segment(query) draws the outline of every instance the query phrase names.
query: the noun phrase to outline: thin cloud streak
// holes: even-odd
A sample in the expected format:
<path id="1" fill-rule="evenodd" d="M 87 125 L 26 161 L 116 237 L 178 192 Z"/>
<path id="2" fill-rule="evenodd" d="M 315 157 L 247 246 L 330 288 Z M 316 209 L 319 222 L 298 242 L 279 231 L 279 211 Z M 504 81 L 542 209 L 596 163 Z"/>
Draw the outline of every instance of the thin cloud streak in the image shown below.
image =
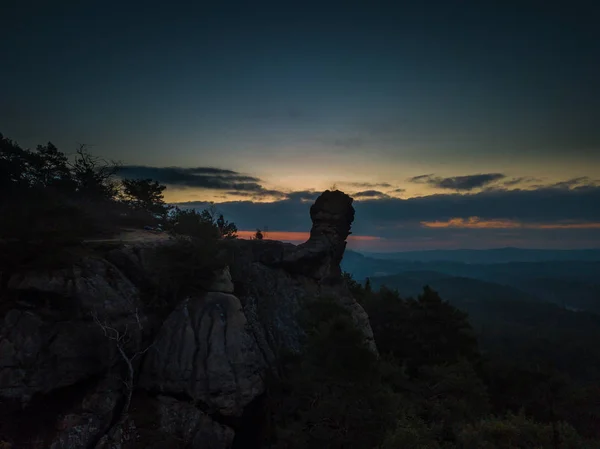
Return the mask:
<path id="1" fill-rule="evenodd" d="M 458 218 L 459 217 L 444 221 L 421 222 L 421 225 L 427 228 L 451 228 L 474 229 L 536 229 L 540 230 L 547 229 L 600 229 L 600 222 L 563 223 L 524 223 L 513 220 L 483 220 L 478 217 Z"/>
<path id="2" fill-rule="evenodd" d="M 433 174 L 421 175 L 409 178 L 409 181 L 413 183 L 424 183 L 440 189 L 450 189 L 460 191 L 469 191 L 480 188 L 506 177 L 504 174 L 498 173 L 488 173 L 484 174 L 479 174 L 460 176 L 441 178 L 443 177 L 435 177 Z"/>

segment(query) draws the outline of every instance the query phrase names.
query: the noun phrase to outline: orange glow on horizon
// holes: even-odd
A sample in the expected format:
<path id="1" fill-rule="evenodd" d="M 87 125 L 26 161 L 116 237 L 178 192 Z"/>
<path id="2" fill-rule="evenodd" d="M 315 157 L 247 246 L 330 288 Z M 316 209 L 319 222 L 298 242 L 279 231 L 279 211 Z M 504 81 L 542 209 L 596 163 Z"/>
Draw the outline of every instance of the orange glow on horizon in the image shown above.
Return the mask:
<path id="1" fill-rule="evenodd" d="M 264 238 L 268 240 L 275 240 L 293 242 L 304 242 L 308 240 L 310 236 L 309 232 L 274 231 L 263 231 Z M 381 239 L 380 237 L 374 236 L 354 235 L 350 235 L 347 241 L 376 241 Z M 238 230 L 238 238 L 247 239 L 254 237 L 256 231 L 242 230 Z"/>
<path id="2" fill-rule="evenodd" d="M 421 222 L 422 226 L 428 228 L 451 228 L 474 229 L 600 229 L 600 223 L 590 223 L 586 222 L 576 223 L 524 223 L 513 220 L 503 219 L 498 219 L 486 220 L 476 217 L 460 218 L 455 218 L 445 221 L 425 221 Z"/>

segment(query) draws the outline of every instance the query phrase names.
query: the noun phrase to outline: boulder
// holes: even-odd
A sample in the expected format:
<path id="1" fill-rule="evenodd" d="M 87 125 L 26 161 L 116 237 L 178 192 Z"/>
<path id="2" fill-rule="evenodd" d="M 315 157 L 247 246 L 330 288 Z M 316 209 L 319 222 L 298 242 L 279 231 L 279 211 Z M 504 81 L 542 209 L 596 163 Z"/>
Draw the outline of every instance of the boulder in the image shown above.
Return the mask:
<path id="1" fill-rule="evenodd" d="M 147 354 L 140 379 L 140 385 L 146 389 L 172 395 L 183 395 L 200 404 L 210 413 L 233 416 L 241 416 L 244 407 L 265 390 L 263 379 L 266 365 L 248 325 L 239 300 L 235 295 L 218 292 L 211 292 L 200 296 L 186 299 L 171 313 L 161 328 L 151 351 Z"/>

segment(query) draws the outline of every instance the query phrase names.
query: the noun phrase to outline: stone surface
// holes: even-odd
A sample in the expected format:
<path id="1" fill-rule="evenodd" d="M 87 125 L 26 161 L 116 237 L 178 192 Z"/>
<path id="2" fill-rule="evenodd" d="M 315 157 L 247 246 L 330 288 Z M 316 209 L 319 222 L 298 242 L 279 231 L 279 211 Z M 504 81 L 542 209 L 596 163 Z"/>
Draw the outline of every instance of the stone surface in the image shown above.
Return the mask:
<path id="1" fill-rule="evenodd" d="M 148 390 L 177 395 L 183 394 L 207 407 L 210 413 L 237 416 L 242 415 L 243 407 L 264 391 L 263 377 L 265 369 L 265 363 L 254 338 L 247 325 L 247 321 L 237 296 L 225 293 L 211 292 L 204 295 L 184 300 L 169 316 L 160 330 L 153 348 L 147 355 L 141 374 L 140 385 Z"/>
<path id="2" fill-rule="evenodd" d="M 111 264 L 102 259 L 86 258 L 72 268 L 42 273 L 28 273 L 15 276 L 9 280 L 11 306 L 0 322 L 0 398 L 18 398 L 26 403 L 34 393 L 45 393 L 57 388 L 67 386 L 100 373 L 114 362 L 115 348 L 92 318 L 94 313 L 102 320 L 119 329 L 129 325 L 130 335 L 128 348 L 134 352 L 141 342 L 141 334 L 137 326 L 136 309 L 141 323 L 145 321 L 137 288 Z"/>
<path id="3" fill-rule="evenodd" d="M 228 266 L 223 269 L 217 272 L 213 281 L 209 289 L 211 292 L 232 293 L 234 292 L 234 287 L 229 268 Z"/>
<path id="4" fill-rule="evenodd" d="M 195 449 L 225 449 L 230 448 L 234 437 L 234 433 L 232 429 L 217 423 L 208 416 L 189 403 L 181 402 L 169 397 L 159 396 L 157 399 L 158 403 L 159 427 L 161 431 L 167 434 L 178 438 Z"/>
<path id="5" fill-rule="evenodd" d="M 235 434 L 231 428 L 218 423 L 191 403 L 178 400 L 171 397 L 160 395 L 154 398 L 146 397 L 140 402 L 134 399 L 131 412 L 124 424 L 116 427 L 110 435 L 103 436 L 94 449 L 136 449 L 140 448 L 149 449 L 181 448 L 200 449 L 227 449 L 231 448 Z"/>
<path id="6" fill-rule="evenodd" d="M 57 416 L 56 434 L 50 446 L 43 446 L 52 449 L 61 449 L 84 448 L 90 447 L 108 431 L 116 411 L 120 395 L 120 385 L 116 378 L 104 380 L 95 386 L 83 399 L 80 406 L 64 414 Z"/>

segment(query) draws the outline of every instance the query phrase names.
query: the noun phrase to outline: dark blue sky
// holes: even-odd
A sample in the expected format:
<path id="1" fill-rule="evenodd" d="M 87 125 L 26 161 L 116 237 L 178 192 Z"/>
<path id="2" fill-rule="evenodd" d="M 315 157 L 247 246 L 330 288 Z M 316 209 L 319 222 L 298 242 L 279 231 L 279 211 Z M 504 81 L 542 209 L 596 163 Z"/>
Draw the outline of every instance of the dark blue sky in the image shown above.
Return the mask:
<path id="1" fill-rule="evenodd" d="M 600 171 L 600 6 L 595 2 L 484 2 L 480 1 L 348 2 L 189 2 L 52 2 L 13 0 L 1 8 L 0 49 L 2 53 L 0 131 L 28 147 L 50 140 L 69 152 L 80 142 L 91 144 L 94 152 L 136 166 L 219 167 L 252 176 L 265 191 L 321 190 L 336 182 L 347 187 L 353 182 L 390 185 L 385 193 L 404 188 L 404 198 L 445 192 L 443 184 L 411 182 L 406 180 L 426 174 L 442 179 L 500 172 L 516 188 L 533 188 L 579 177 L 594 183 Z M 244 190 L 203 189 L 183 184 L 171 189 L 171 200 L 189 201 L 242 199 Z"/>

